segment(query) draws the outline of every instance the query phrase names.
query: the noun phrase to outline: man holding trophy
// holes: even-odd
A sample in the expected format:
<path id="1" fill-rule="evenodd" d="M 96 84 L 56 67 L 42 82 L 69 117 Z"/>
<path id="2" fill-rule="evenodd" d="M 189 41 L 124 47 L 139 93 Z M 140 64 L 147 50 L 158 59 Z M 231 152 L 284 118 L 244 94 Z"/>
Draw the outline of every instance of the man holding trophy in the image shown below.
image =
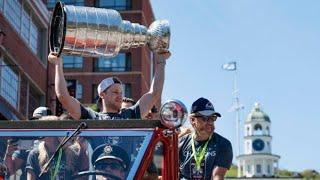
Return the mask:
<path id="1" fill-rule="evenodd" d="M 170 31 L 169 25 L 167 21 L 156 21 L 150 25 L 149 29 L 141 25 L 122 20 L 120 14 L 114 10 L 90 7 L 70 6 L 58 2 L 53 12 L 50 28 L 50 53 L 48 56 L 48 61 L 55 64 L 55 91 L 58 98 L 61 103 L 74 119 L 98 119 L 102 120 L 115 119 L 139 119 L 147 115 L 149 111 L 160 97 L 162 93 L 164 78 L 166 60 L 170 57 L 169 47 Z M 89 108 L 85 108 L 80 102 L 69 94 L 64 76 L 62 59 L 60 57 L 61 53 L 65 54 L 96 57 L 102 56 L 107 57 L 113 57 L 117 55 L 120 50 L 141 46 L 147 44 L 154 54 L 155 73 L 151 85 L 150 90 L 139 99 L 135 106 L 129 108 L 121 109 L 122 99 L 122 90 L 121 81 L 113 76 L 102 80 L 97 89 L 99 97 L 102 101 L 102 109 L 100 113 L 94 111 Z"/>

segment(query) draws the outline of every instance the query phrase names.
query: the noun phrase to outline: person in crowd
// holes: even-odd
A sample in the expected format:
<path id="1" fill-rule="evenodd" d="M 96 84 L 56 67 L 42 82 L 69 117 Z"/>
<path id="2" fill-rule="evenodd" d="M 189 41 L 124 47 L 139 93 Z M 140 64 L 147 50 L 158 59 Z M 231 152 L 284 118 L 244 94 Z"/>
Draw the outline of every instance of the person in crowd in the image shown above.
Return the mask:
<path id="1" fill-rule="evenodd" d="M 7 144 L 7 149 L 5 159 L 5 163 L 7 166 L 8 170 L 8 174 L 15 179 L 26 179 L 26 173 L 25 168 L 27 160 L 28 155 L 30 151 L 33 147 L 33 140 L 25 140 L 13 139 L 9 139 Z M 32 116 L 28 119 L 32 120 L 36 120 L 44 116 L 52 115 L 52 111 L 47 107 L 45 107 L 41 106 L 41 107 L 36 108 L 33 112 Z"/>
<path id="2" fill-rule="evenodd" d="M 7 168 L 5 164 L 1 161 L 0 162 L 0 180 L 4 180 L 7 175 Z"/>
<path id="3" fill-rule="evenodd" d="M 7 142 L 5 138 L 0 138 L 0 160 L 4 160 L 2 159 L 4 158 L 7 146 Z"/>
<path id="4" fill-rule="evenodd" d="M 49 167 L 43 174 L 41 177 L 39 177 L 40 173 L 44 169 L 50 158 L 53 154 L 63 138 L 57 137 L 50 137 L 44 137 L 41 141 L 37 147 L 30 151 L 27 161 L 26 168 L 27 176 L 27 180 L 44 179 L 70 179 L 74 175 L 81 171 L 86 170 L 82 165 L 87 163 L 81 161 L 79 158 L 79 152 L 81 148 L 79 143 L 76 140 L 74 143 L 65 145 L 58 153 L 58 154 L 54 159 Z M 56 116 L 43 116 L 38 120 L 61 120 Z"/>
<path id="5" fill-rule="evenodd" d="M 15 173 L 18 169 L 22 167 L 23 161 L 22 159 L 18 159 L 13 157 L 14 153 L 18 151 L 18 147 L 17 145 L 18 139 L 14 140 L 12 139 L 8 139 L 7 144 L 7 148 L 5 152 L 4 162 L 7 168 L 8 173 L 7 175 L 9 176 L 15 174 Z"/>
<path id="6" fill-rule="evenodd" d="M 17 149 L 16 146 L 11 145 L 9 140 L 6 141 L 8 142 L 3 142 L 3 145 L 5 145 L 2 150 L 1 153 L 3 153 L 3 154 L 0 160 L 0 180 L 2 176 L 4 178 L 9 176 L 13 173 L 14 166 L 14 162 L 12 160 L 12 156 L 13 152 Z"/>
<path id="7" fill-rule="evenodd" d="M 187 134 L 193 133 L 192 132 L 192 128 L 184 126 L 181 126 L 179 129 L 178 133 L 178 137 L 181 137 L 186 135 Z"/>
<path id="8" fill-rule="evenodd" d="M 123 97 L 121 107 L 121 109 L 127 108 L 131 107 L 137 103 L 131 98 L 125 97 Z"/>
<path id="9" fill-rule="evenodd" d="M 146 117 L 145 118 L 149 120 L 155 120 L 159 118 L 159 115 L 158 110 L 155 105 L 154 105 L 148 113 Z"/>
<path id="10" fill-rule="evenodd" d="M 78 154 L 78 158 L 83 162 L 81 168 L 83 170 L 92 170 L 91 166 L 90 166 L 91 164 L 89 160 L 93 150 L 91 146 L 85 137 L 78 136 L 74 141 L 78 144 L 80 145 L 78 146 L 74 146 L 73 149 Z M 68 112 L 63 112 L 59 117 L 60 120 L 71 120 L 73 119 Z"/>
<path id="11" fill-rule="evenodd" d="M 101 174 L 96 176 L 96 180 L 111 179 L 126 179 L 127 174 L 129 169 L 130 169 L 129 164 L 130 166 L 130 158 L 127 152 L 122 148 L 120 146 L 114 145 L 103 144 L 103 145 L 98 146 L 94 151 L 92 155 L 92 163 L 94 167 L 96 172 L 102 172 L 107 174 L 105 175 Z M 115 178 L 112 177 L 115 176 Z"/>
<path id="12" fill-rule="evenodd" d="M 7 167 L 4 161 L 6 152 L 7 144 L 5 140 L 1 138 L 0 140 L 0 180 L 1 180 L 1 178 L 4 179 L 7 174 Z"/>
<path id="13" fill-rule="evenodd" d="M 208 100 L 204 98 L 198 98 L 192 105 L 191 109 L 191 113 L 189 117 L 190 123 L 195 132 L 184 136 L 180 137 L 179 142 L 179 157 L 180 179 L 212 179 L 216 180 L 223 179 L 227 171 L 230 167 L 232 162 L 233 155 L 232 150 L 232 146 L 229 140 L 228 140 L 214 131 L 215 129 L 214 123 L 217 119 L 217 118 L 221 117 L 220 113 L 216 112 L 212 103 Z"/>
<path id="14" fill-rule="evenodd" d="M 55 91 L 57 96 L 59 100 L 63 106 L 70 114 L 75 120 L 82 119 L 98 119 L 102 120 L 119 119 L 141 119 L 141 117 L 145 117 L 149 111 L 156 102 L 160 97 L 162 92 L 164 81 L 165 67 L 166 61 L 170 56 L 170 52 L 166 50 L 156 53 L 155 62 L 155 74 L 153 78 L 151 86 L 149 91 L 143 95 L 135 105 L 129 108 L 121 109 L 122 101 L 122 82 L 118 78 L 114 77 L 108 77 L 101 81 L 97 88 L 98 94 L 101 99 L 102 107 L 101 112 L 96 112 L 89 108 L 85 108 L 79 101 L 71 96 L 70 95 L 67 89 L 66 82 L 64 77 L 62 59 L 52 52 L 48 56 L 49 62 L 55 63 Z"/>
<path id="15" fill-rule="evenodd" d="M 33 111 L 32 118 L 31 116 L 30 120 L 33 120 L 41 118 L 42 116 L 46 116 L 53 115 L 52 111 L 47 107 L 44 107 L 42 106 L 37 108 Z"/>

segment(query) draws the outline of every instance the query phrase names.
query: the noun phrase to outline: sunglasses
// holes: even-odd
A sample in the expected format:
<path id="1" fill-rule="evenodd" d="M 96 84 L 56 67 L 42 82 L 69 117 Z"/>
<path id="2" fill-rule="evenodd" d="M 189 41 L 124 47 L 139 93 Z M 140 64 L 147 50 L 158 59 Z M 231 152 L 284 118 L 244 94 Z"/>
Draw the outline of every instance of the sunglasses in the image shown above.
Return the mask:
<path id="1" fill-rule="evenodd" d="M 113 170 L 121 170 L 123 171 L 125 169 L 123 165 L 119 163 L 115 162 L 110 163 L 106 162 L 102 162 L 97 164 L 95 169 L 98 170 L 104 170 L 109 168 Z"/>
<path id="2" fill-rule="evenodd" d="M 217 116 L 207 116 L 197 115 L 199 116 L 195 116 L 193 117 L 198 118 L 203 119 L 201 120 L 208 122 L 206 121 L 210 121 L 213 122 L 217 120 Z"/>

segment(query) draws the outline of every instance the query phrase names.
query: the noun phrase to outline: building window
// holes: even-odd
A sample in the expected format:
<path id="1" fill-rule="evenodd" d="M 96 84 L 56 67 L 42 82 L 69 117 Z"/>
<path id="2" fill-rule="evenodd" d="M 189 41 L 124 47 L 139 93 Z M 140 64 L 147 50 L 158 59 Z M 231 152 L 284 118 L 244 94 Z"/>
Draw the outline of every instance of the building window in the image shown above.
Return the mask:
<path id="1" fill-rule="evenodd" d="M 29 45 L 34 53 L 37 54 L 38 51 L 39 53 L 39 45 L 38 47 L 39 41 L 39 35 L 40 33 L 38 28 L 36 24 L 32 19 L 30 22 L 30 34 Z"/>
<path id="2" fill-rule="evenodd" d="M 82 84 L 79 83 L 79 81 L 77 81 L 76 88 L 76 99 L 78 99 L 78 100 L 82 99 L 83 93 L 83 88 Z"/>
<path id="3" fill-rule="evenodd" d="M 21 76 L 20 78 L 20 82 L 19 99 L 19 109 L 20 113 L 24 115 L 25 116 L 29 115 L 27 113 L 28 104 L 27 106 L 29 96 L 28 94 L 29 88 L 27 87 L 29 87 L 27 78 L 23 76 Z"/>
<path id="4" fill-rule="evenodd" d="M 97 6 L 103 8 L 119 10 L 131 10 L 132 8 L 132 4 L 131 0 L 98 0 L 98 2 Z"/>
<path id="5" fill-rule="evenodd" d="M 41 35 L 41 31 L 39 26 L 35 21 L 31 12 L 27 7 L 21 5 L 20 1 L 16 0 L 7 0 L 5 1 L 4 2 L 4 14 L 5 16 L 13 27 L 14 27 L 18 34 L 20 34 L 22 38 L 31 49 L 36 55 L 40 56 L 41 52 L 40 51 L 40 40 L 39 36 Z"/>
<path id="6" fill-rule="evenodd" d="M 262 126 L 260 124 L 256 124 L 254 127 L 254 131 L 253 135 L 262 135 L 263 134 L 262 130 Z"/>
<path id="7" fill-rule="evenodd" d="M 131 84 L 122 84 L 122 96 L 125 97 L 130 97 L 131 99 L 132 95 Z"/>
<path id="8" fill-rule="evenodd" d="M 17 108 L 18 101 L 19 77 L 17 73 L 6 63 L 0 60 L 1 64 L 0 63 L 1 77 L 0 86 L 1 90 L 0 91 L 0 95 L 10 103 L 13 107 Z"/>
<path id="9" fill-rule="evenodd" d="M 251 166 L 249 165 L 247 165 L 247 171 L 250 175 L 251 171 Z"/>
<path id="10" fill-rule="evenodd" d="M 83 6 L 84 6 L 84 0 L 61 0 L 61 3 L 62 2 L 68 5 Z M 47 8 L 49 9 L 53 9 L 55 6 L 56 2 L 60 1 L 60 0 L 47 0 Z"/>
<path id="11" fill-rule="evenodd" d="M 32 117 L 33 111 L 37 108 L 42 105 L 42 102 L 43 96 L 39 93 L 38 92 L 35 88 L 30 87 L 29 96 L 29 109 L 28 114 L 29 112 L 29 117 Z"/>
<path id="12" fill-rule="evenodd" d="M 270 132 L 269 127 L 266 127 L 266 135 L 270 135 Z"/>
<path id="13" fill-rule="evenodd" d="M 63 66 L 64 68 L 77 69 L 81 69 L 83 66 L 83 57 L 77 56 L 63 56 Z"/>
<path id="14" fill-rule="evenodd" d="M 259 164 L 256 165 L 257 172 L 259 175 L 262 171 L 261 170 L 261 165 Z"/>
<path id="15" fill-rule="evenodd" d="M 20 32 L 20 28 L 21 14 L 21 5 L 19 1 L 17 0 L 7 0 L 5 1 L 4 14 L 5 16 L 17 31 L 18 32 Z"/>
<path id="16" fill-rule="evenodd" d="M 25 9 L 22 10 L 21 25 L 21 34 L 23 39 L 24 39 L 27 43 L 29 39 L 30 27 L 30 17 L 28 13 Z"/>
<path id="17" fill-rule="evenodd" d="M 96 103 L 96 101 L 97 101 L 99 97 L 98 96 L 97 89 L 98 85 L 94 84 L 93 86 L 92 84 L 92 103 Z"/>
<path id="18" fill-rule="evenodd" d="M 267 165 L 267 173 L 270 174 L 271 174 L 271 169 L 270 165 Z"/>
<path id="19" fill-rule="evenodd" d="M 131 71 L 131 54 L 129 53 L 123 54 L 125 53 L 121 53 L 116 56 L 117 57 L 112 58 L 108 58 L 100 57 L 98 60 L 94 61 L 94 71 L 97 72 L 118 72 Z"/>
<path id="20" fill-rule="evenodd" d="M 67 88 L 69 92 L 69 94 L 73 97 L 74 97 L 79 100 L 82 99 L 83 93 L 83 88 L 82 84 L 80 84 L 78 80 L 70 79 L 65 81 L 67 82 Z"/>

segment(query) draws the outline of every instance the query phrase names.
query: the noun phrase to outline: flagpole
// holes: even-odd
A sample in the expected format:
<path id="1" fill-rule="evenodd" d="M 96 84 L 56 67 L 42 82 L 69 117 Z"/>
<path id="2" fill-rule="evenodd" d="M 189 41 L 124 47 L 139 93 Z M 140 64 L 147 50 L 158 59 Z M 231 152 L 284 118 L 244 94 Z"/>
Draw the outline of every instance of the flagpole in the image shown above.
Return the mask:
<path id="1" fill-rule="evenodd" d="M 237 156 L 240 155 L 240 117 L 241 109 L 243 109 L 243 107 L 240 103 L 239 96 L 239 91 L 237 85 L 237 77 L 238 75 L 237 70 L 237 66 L 235 61 L 233 61 L 222 65 L 222 69 L 229 71 L 234 71 L 233 87 L 233 91 L 232 93 L 234 100 L 232 108 L 233 113 L 234 112 L 236 112 L 236 154 Z"/>
<path id="2" fill-rule="evenodd" d="M 235 102 L 234 106 L 236 114 L 236 145 L 237 150 L 236 154 L 237 156 L 240 155 L 240 112 L 243 107 L 240 104 L 239 95 L 239 91 L 237 87 L 237 70 L 235 70 L 234 73 L 234 81 L 233 94 Z"/>

